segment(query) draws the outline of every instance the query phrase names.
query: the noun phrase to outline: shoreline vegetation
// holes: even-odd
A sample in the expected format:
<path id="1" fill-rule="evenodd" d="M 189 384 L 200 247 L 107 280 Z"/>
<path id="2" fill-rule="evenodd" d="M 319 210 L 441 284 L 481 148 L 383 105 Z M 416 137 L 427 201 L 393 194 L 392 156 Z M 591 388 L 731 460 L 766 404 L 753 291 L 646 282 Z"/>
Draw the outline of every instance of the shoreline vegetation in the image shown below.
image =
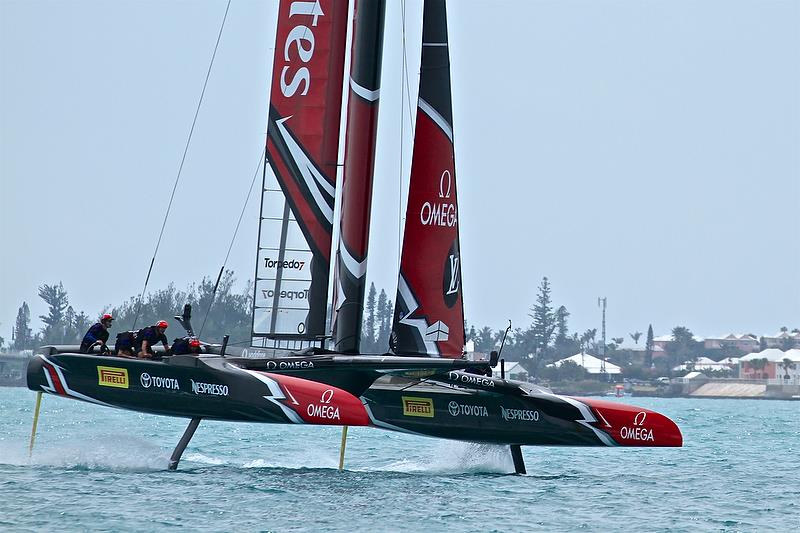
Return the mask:
<path id="1" fill-rule="evenodd" d="M 614 389 L 610 381 L 627 382 L 627 390 L 637 395 L 679 396 L 678 388 L 666 393 L 663 380 L 669 378 L 672 387 L 686 388 L 680 379 L 694 370 L 694 363 L 700 358 L 731 361 L 746 354 L 734 345 L 723 345 L 716 349 L 707 349 L 686 326 L 673 327 L 668 341 L 656 340 L 651 323 L 647 325 L 646 334 L 636 331 L 609 337 L 604 344 L 595 327 L 581 333 L 569 331 L 569 310 L 554 303 L 550 281 L 545 276 L 539 284 L 536 299 L 529 311 L 530 323 L 510 330 L 503 345 L 502 356 L 507 363 L 516 362 L 525 370 L 522 379 L 550 386 L 554 391 L 578 394 L 602 394 Z M 106 305 L 94 315 L 75 309 L 70 305 L 67 291 L 61 282 L 40 285 L 37 295 L 47 304 L 47 314 L 39 316 L 44 326 L 35 334 L 30 327 L 30 310 L 26 301 L 19 307 L 10 343 L 0 336 L 0 352 L 25 353 L 47 344 L 78 344 L 86 330 L 103 313 L 111 313 L 115 319 L 110 335 L 111 343 L 119 332 L 148 325 L 159 319 L 169 319 L 183 308 L 184 304 L 191 304 L 204 341 L 219 343 L 224 335 L 230 335 L 230 344 L 249 344 L 254 286 L 251 281 L 246 282 L 243 290 L 236 291 L 233 271 L 225 270 L 217 286 L 214 279 L 206 277 L 179 290 L 173 282 L 164 288 L 149 292 L 140 300 L 136 295 L 117 305 Z M 362 333 L 362 353 L 383 353 L 388 345 L 393 315 L 393 302 L 382 288 L 379 292 L 372 283 L 366 296 Z M 465 321 L 465 338 L 479 358 L 500 347 L 506 330 L 471 324 Z M 583 367 L 571 361 L 552 364 L 577 353 L 592 354 L 620 367 L 622 373 L 616 376 L 591 374 Z M 739 376 L 734 367 L 716 369 L 703 371 L 705 381 L 731 380 Z M 800 337 L 800 329 L 795 329 L 782 342 L 781 349 L 787 350 L 796 346 Z M 0 384 L 12 379 L 11 363 L 0 364 Z M 756 360 L 745 363 L 749 371 L 763 369 L 765 362 Z M 800 366 L 786 361 L 782 365 L 787 374 Z M 167 336 L 182 336 L 183 332 L 172 329 Z M 761 337 L 758 348 L 766 349 L 765 338 Z"/>

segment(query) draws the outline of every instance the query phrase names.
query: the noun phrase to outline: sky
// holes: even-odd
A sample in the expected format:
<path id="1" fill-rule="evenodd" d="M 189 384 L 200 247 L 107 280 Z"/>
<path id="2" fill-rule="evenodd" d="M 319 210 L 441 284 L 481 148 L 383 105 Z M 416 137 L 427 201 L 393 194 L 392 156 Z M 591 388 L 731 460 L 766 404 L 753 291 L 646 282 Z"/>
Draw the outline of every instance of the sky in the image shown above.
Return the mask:
<path id="1" fill-rule="evenodd" d="M 653 327 L 657 336 L 683 324 L 702 337 L 736 332 L 768 335 L 800 323 L 800 2 L 760 0 L 642 2 L 637 0 L 462 1 L 448 5 L 465 318 L 476 325 L 527 327 L 541 277 L 550 278 L 554 304 L 567 306 L 572 332 L 601 326 L 597 297 L 606 296 L 608 339 Z M 62 282 L 75 308 L 94 315 L 141 292 L 227 2 L 221 0 L 197 2 L 0 0 L 0 335 L 9 341 L 18 307 L 26 300 L 34 317 L 47 312 L 36 291 L 40 284 Z M 218 273 L 263 148 L 278 2 L 233 0 L 149 287 L 155 290 L 173 282 L 180 287 Z M 411 150 L 409 106 L 415 107 L 419 60 L 421 0 L 388 1 L 368 280 L 395 297 L 401 219 Z M 253 277 L 259 201 L 251 197 L 228 263 L 242 285 Z"/>

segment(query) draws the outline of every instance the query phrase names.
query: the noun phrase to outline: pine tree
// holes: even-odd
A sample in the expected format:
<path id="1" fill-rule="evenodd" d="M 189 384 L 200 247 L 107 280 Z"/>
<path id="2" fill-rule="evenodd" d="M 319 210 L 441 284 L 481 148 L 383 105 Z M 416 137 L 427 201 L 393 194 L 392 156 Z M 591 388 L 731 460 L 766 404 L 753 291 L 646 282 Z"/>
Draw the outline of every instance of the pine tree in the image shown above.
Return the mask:
<path id="1" fill-rule="evenodd" d="M 652 324 L 650 324 L 648 328 L 646 340 L 645 345 L 645 368 L 648 369 L 652 368 L 653 356 L 654 338 Z"/>
<path id="2" fill-rule="evenodd" d="M 79 342 L 77 338 L 78 333 L 75 330 L 74 326 L 76 315 L 73 307 L 69 305 L 66 310 L 64 317 L 64 335 L 63 342 L 66 344 L 72 344 Z"/>
<path id="3" fill-rule="evenodd" d="M 371 283 L 369 289 L 365 307 L 366 315 L 364 320 L 362 334 L 362 352 L 371 352 L 376 349 L 375 328 L 376 294 L 376 289 L 374 283 Z"/>
<path id="4" fill-rule="evenodd" d="M 30 322 L 30 311 L 26 302 L 23 302 L 22 306 L 19 308 L 15 324 L 12 335 L 13 340 L 12 347 L 15 350 L 20 351 L 32 348 L 33 339 L 31 330 L 29 326 Z"/>
<path id="5" fill-rule="evenodd" d="M 563 344 L 566 340 L 568 336 L 568 318 L 570 314 L 564 306 L 560 306 L 555 313 L 556 331 L 557 331 L 555 343 L 558 344 Z"/>
<path id="6" fill-rule="evenodd" d="M 47 315 L 40 316 L 45 325 L 42 331 L 43 342 L 46 344 L 60 344 L 64 342 L 65 330 L 65 318 L 64 314 L 68 306 L 68 296 L 60 281 L 58 285 L 49 285 L 45 284 L 39 287 L 39 295 L 47 304 L 49 309 Z"/>
<path id="7" fill-rule="evenodd" d="M 76 342 L 80 343 L 83 337 L 88 330 L 91 324 L 91 320 L 88 315 L 82 311 L 75 315 L 73 323 L 73 330 L 76 335 Z"/>
<path id="8" fill-rule="evenodd" d="M 555 321 L 555 314 L 552 307 L 551 294 L 551 288 L 547 277 L 544 277 L 539 287 L 539 292 L 536 303 L 529 314 L 533 319 L 531 331 L 534 350 L 546 350 L 549 345 L 556 326 Z"/>
<path id="9" fill-rule="evenodd" d="M 377 334 L 376 343 L 374 347 L 377 351 L 384 351 L 388 345 L 388 337 L 389 333 L 387 329 L 387 296 L 383 288 L 378 296 L 376 310 Z M 391 315 L 389 315 L 389 320 L 391 320 Z"/>
<path id="10" fill-rule="evenodd" d="M 386 308 L 384 330 L 385 334 L 383 338 L 381 338 L 377 347 L 380 352 L 384 352 L 388 350 L 389 344 L 389 339 L 392 331 L 393 323 L 393 302 L 387 299 Z"/>
<path id="11" fill-rule="evenodd" d="M 392 301 L 386 298 L 386 302 L 383 307 L 383 315 L 379 312 L 378 314 L 380 326 L 375 348 L 378 352 L 384 352 L 389 349 L 389 337 L 392 333 L 392 320 L 394 317 L 394 310 L 392 306 Z M 380 305 L 381 297 L 378 295 L 378 307 L 380 310 Z M 381 296 L 386 296 L 382 289 L 381 291 Z"/>

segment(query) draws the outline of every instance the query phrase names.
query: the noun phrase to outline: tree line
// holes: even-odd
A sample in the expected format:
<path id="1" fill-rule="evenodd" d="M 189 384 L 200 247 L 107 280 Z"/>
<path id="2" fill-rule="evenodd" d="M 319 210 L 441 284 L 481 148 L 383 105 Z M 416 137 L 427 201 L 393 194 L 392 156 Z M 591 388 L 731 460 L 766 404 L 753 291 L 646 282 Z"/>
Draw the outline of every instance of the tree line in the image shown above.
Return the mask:
<path id="1" fill-rule="evenodd" d="M 169 320 L 188 303 L 193 306 L 193 325 L 205 341 L 220 342 L 224 335 L 230 335 L 231 343 L 247 344 L 250 340 L 253 294 L 252 282 L 248 282 L 242 291 L 234 291 L 235 278 L 232 271 L 225 271 L 215 291 L 216 281 L 208 277 L 179 290 L 173 283 L 162 289 L 148 293 L 140 302 L 136 295 L 116 306 L 106 306 L 95 316 L 73 309 L 62 283 L 44 284 L 38 288 L 38 296 L 47 304 L 47 314 L 39 316 L 43 324 L 37 333 L 31 331 L 29 305 L 24 301 L 18 311 L 9 348 L 18 351 L 49 344 L 78 344 L 91 324 L 97 321 L 101 313 L 110 312 L 115 319 L 111 332 L 112 342 L 117 333 L 149 325 L 160 319 Z M 569 365 L 556 369 L 546 367 L 550 363 L 582 352 L 597 355 L 604 354 L 607 360 L 626 369 L 626 376 L 633 377 L 672 374 L 671 369 L 687 361 L 694 361 L 706 352 L 703 343 L 695 341 L 692 332 L 684 326 L 676 326 L 662 356 L 654 358 L 654 338 L 652 325 L 648 326 L 641 350 L 622 349 L 625 337 L 613 337 L 603 346 L 602 339 L 597 339 L 597 327 L 581 332 L 570 332 L 568 321 L 570 314 L 566 307 L 553 303 L 551 283 L 545 276 L 538 287 L 536 299 L 529 312 L 530 324 L 509 330 L 464 324 L 466 341 L 474 341 L 475 351 L 487 354 L 503 345 L 502 356 L 508 361 L 520 362 L 532 377 L 577 379 L 586 372 L 580 367 Z M 384 289 L 378 291 L 372 282 L 368 291 L 364 309 L 361 346 L 364 353 L 382 353 L 388 350 L 394 312 L 393 303 Z M 729 347 L 717 351 L 721 357 L 744 355 L 734 348 Z M 643 332 L 635 331 L 627 334 L 637 347 L 643 336 Z M 182 336 L 184 332 L 176 325 L 179 331 L 171 330 L 167 336 Z M 4 339 L 0 338 L 0 349 L 4 348 Z"/>
<path id="2" fill-rule="evenodd" d="M 12 339 L 8 349 L 19 351 L 51 344 L 78 344 L 88 329 L 104 313 L 112 313 L 114 320 L 110 333 L 110 343 L 118 333 L 154 324 L 157 320 L 164 319 L 174 325 L 167 332 L 168 337 L 182 337 L 186 333 L 171 317 L 181 313 L 185 304 L 191 304 L 193 309 L 192 322 L 196 332 L 209 342 L 221 342 L 223 335 L 230 335 L 231 343 L 249 344 L 251 327 L 253 289 L 252 282 L 248 282 L 241 292 L 234 291 L 235 278 L 232 271 L 224 271 L 215 290 L 216 280 L 204 277 L 200 282 L 190 284 L 184 289 L 178 289 L 171 283 L 165 288 L 147 293 L 141 301 L 137 295 L 118 305 L 104 307 L 96 316 L 75 310 L 69 302 L 68 293 L 61 282 L 41 285 L 38 289 L 38 296 L 47 304 L 47 314 L 39 316 L 43 323 L 41 329 L 34 333 L 31 328 L 30 309 L 26 301 L 19 307 L 12 333 Z M 0 338 L 0 348 L 4 348 L 4 339 Z"/>

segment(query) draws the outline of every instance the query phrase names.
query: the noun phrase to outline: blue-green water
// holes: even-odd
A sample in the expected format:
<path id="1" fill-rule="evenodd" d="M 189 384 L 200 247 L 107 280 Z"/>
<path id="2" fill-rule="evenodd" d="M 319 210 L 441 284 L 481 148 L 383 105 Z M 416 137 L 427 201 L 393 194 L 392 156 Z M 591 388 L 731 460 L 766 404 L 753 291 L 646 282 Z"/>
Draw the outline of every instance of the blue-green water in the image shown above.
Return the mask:
<path id="1" fill-rule="evenodd" d="M 529 476 L 508 475 L 513 469 L 507 449 L 436 440 L 364 428 L 350 428 L 346 472 L 337 471 L 340 429 L 328 428 L 202 422 L 177 472 L 167 471 L 168 458 L 187 421 L 116 410 L 45 395 L 33 459 L 28 458 L 27 445 L 36 395 L 26 389 L 0 388 L 0 530 L 83 530 L 144 531 L 183 528 L 193 531 L 524 531 L 800 531 L 800 402 L 732 400 L 626 398 L 627 402 L 661 411 L 676 420 L 684 433 L 683 449 L 524 448 Z"/>

